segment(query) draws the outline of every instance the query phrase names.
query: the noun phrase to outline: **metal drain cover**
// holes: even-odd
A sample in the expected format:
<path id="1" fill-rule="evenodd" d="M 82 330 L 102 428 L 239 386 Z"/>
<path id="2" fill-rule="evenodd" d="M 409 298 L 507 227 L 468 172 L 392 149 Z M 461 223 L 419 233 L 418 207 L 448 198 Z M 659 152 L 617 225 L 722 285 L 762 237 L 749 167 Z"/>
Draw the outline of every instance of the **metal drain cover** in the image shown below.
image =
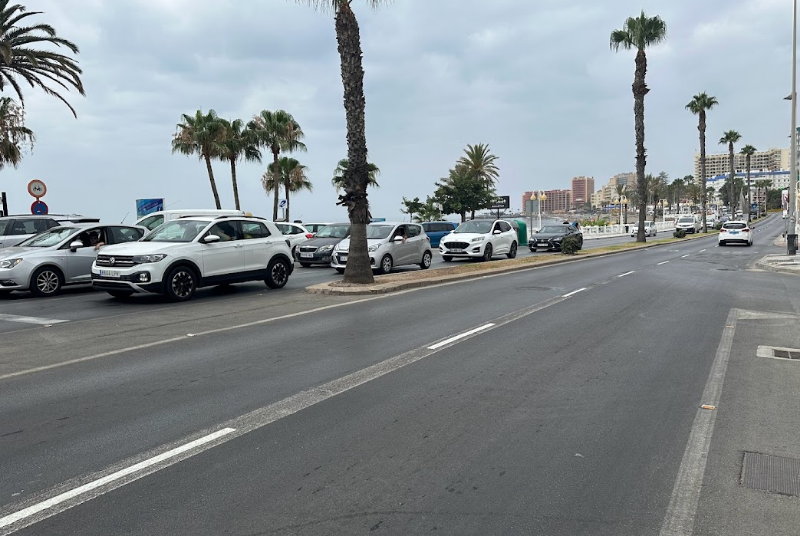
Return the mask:
<path id="1" fill-rule="evenodd" d="M 764 346 L 759 346 L 757 350 L 757 356 L 776 359 L 795 360 L 800 361 L 800 349 L 795 349 L 778 347 Z"/>
<path id="2" fill-rule="evenodd" d="M 745 452 L 742 473 L 741 482 L 744 487 L 787 495 L 800 496 L 800 460 L 786 457 L 775 456 L 751 452 Z"/>

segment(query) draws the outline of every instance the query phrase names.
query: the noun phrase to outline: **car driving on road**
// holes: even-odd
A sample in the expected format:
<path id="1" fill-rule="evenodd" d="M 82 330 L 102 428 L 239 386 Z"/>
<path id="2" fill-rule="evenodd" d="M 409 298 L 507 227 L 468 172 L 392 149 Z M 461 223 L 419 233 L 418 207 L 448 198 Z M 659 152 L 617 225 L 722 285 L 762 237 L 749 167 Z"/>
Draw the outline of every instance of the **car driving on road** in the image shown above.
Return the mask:
<path id="1" fill-rule="evenodd" d="M 743 244 L 747 246 L 752 246 L 753 241 L 752 232 L 746 221 L 728 221 L 723 224 L 718 235 L 718 242 L 720 246 L 726 246 L 735 243 Z"/>
<path id="2" fill-rule="evenodd" d="M 0 247 L 9 247 L 14 246 L 41 232 L 60 225 L 68 225 L 72 223 L 99 223 L 100 220 L 96 218 L 89 218 L 79 215 L 61 215 L 57 214 L 39 215 L 29 215 L 21 215 L 0 217 Z"/>
<path id="3" fill-rule="evenodd" d="M 657 235 L 657 231 L 655 222 L 651 221 L 646 221 L 644 225 L 644 233 L 646 237 L 655 236 Z M 639 227 L 638 224 L 631 226 L 631 232 L 630 236 L 633 237 L 637 236 Z"/>
<path id="4" fill-rule="evenodd" d="M 428 238 L 419 224 L 379 222 L 367 225 L 366 230 L 370 263 L 374 271 L 383 274 L 389 273 L 393 267 L 412 265 L 417 265 L 422 269 L 428 269 L 432 262 L 432 255 Z M 331 264 L 339 273 L 344 273 L 349 255 L 350 237 L 338 243 L 334 248 Z"/>
<path id="5" fill-rule="evenodd" d="M 296 248 L 295 257 L 302 267 L 308 267 L 314 264 L 323 264 L 330 265 L 334 247 L 344 239 L 349 237 L 350 233 L 350 223 L 337 223 L 335 224 L 330 224 L 321 228 L 316 232 L 315 236 Z"/>
<path id="6" fill-rule="evenodd" d="M 535 252 L 539 249 L 544 249 L 550 251 L 560 251 L 564 239 L 568 237 L 573 236 L 577 238 L 579 243 L 579 249 L 582 249 L 583 243 L 583 235 L 575 226 L 568 224 L 554 224 L 552 225 L 546 225 L 531 235 L 528 246 L 531 252 Z"/>
<path id="7" fill-rule="evenodd" d="M 505 255 L 509 258 L 516 257 L 518 246 L 516 233 L 508 222 L 501 220 L 488 220 L 472 220 L 462 223 L 451 233 L 441 239 L 439 249 L 444 261 L 448 262 L 455 258 L 464 258 L 481 259 L 488 262 L 495 255 Z"/>
<path id="8" fill-rule="evenodd" d="M 210 217 L 182 218 L 165 223 L 136 243 L 108 247 L 101 252 L 91 269 L 94 286 L 118 298 L 128 297 L 138 292 L 164 293 L 171 301 L 184 301 L 192 298 L 199 287 L 263 280 L 268 287 L 276 289 L 285 286 L 293 269 L 289 242 L 273 223 L 261 219 L 233 216 Z"/>
<path id="9" fill-rule="evenodd" d="M 91 273 L 92 264 L 98 254 L 109 244 L 120 244 L 139 240 L 147 230 L 142 227 L 115 225 L 83 224 L 74 224 L 54 227 L 42 232 L 14 247 L 0 249 L 0 294 L 6 294 L 12 291 L 29 290 L 35 297 L 49 297 L 58 294 L 65 285 L 87 284 L 92 282 Z"/>

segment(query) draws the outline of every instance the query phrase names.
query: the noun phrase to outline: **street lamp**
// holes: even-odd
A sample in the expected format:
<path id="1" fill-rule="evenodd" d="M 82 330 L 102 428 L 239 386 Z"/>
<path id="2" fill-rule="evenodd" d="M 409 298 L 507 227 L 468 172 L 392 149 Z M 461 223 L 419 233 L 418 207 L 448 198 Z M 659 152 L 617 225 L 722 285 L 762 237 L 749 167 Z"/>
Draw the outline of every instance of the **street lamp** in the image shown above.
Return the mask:
<path id="1" fill-rule="evenodd" d="M 538 228 L 541 229 L 542 227 L 542 220 L 541 222 L 542 214 L 542 204 L 545 200 L 546 202 L 547 197 L 545 193 L 541 191 L 539 191 L 539 199 L 538 208 L 539 208 L 538 215 Z"/>
<path id="2" fill-rule="evenodd" d="M 792 256 L 796 253 L 798 228 L 797 225 L 797 215 L 798 211 L 797 202 L 797 109 L 796 67 L 797 65 L 797 0 L 793 1 L 793 31 L 792 54 L 792 88 L 791 93 L 786 99 L 791 101 L 791 138 L 789 202 L 787 213 L 787 227 L 786 231 L 787 253 Z M 792 237 L 794 244 L 789 238 L 790 232 L 794 232 Z"/>
<path id="3" fill-rule="evenodd" d="M 620 226 L 624 226 L 623 220 L 624 214 L 626 207 L 628 201 L 626 195 L 624 195 L 614 197 L 615 204 L 618 204 L 620 217 Z"/>

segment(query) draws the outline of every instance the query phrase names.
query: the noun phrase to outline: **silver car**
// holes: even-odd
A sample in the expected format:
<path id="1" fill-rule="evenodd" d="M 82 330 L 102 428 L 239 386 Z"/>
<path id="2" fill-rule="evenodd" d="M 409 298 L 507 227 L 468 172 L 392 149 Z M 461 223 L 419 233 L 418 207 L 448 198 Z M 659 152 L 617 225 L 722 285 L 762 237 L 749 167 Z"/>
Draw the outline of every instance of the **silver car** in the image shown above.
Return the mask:
<path id="1" fill-rule="evenodd" d="M 115 225 L 81 224 L 56 226 L 35 236 L 14 247 L 0 249 L 0 295 L 9 293 L 16 290 L 29 290 L 36 297 L 46 297 L 57 295 L 64 285 L 88 284 L 92 282 L 91 267 L 102 245 L 117 244 L 139 240 L 147 230 L 142 227 Z"/>
<path id="2" fill-rule="evenodd" d="M 98 223 L 100 219 L 89 218 L 79 215 L 69 215 L 50 214 L 46 215 L 21 215 L 0 217 L 0 248 L 14 246 L 41 232 L 60 225 L 67 225 L 71 223 Z"/>
<path id="3" fill-rule="evenodd" d="M 367 225 L 367 238 L 370 261 L 373 271 L 383 274 L 389 273 L 394 266 L 417 265 L 422 269 L 430 268 L 432 261 L 432 254 L 429 239 L 420 225 L 411 223 L 386 223 L 382 222 Z M 346 238 L 337 244 L 333 251 L 331 265 L 340 273 L 344 273 L 349 253 L 350 238 Z"/>

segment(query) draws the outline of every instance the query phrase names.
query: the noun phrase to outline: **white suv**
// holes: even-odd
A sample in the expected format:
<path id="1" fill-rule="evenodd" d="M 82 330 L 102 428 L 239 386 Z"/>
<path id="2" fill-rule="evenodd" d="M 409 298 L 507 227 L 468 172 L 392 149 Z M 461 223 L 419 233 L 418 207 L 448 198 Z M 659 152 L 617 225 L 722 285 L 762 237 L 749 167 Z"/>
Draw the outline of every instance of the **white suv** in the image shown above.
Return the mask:
<path id="1" fill-rule="evenodd" d="M 443 237 L 440 241 L 440 252 L 444 261 L 448 262 L 455 258 L 478 258 L 488 262 L 493 256 L 504 254 L 509 258 L 516 257 L 518 247 L 517 234 L 508 222 L 501 220 L 471 220 L 461 224 L 453 231 Z"/>
<path id="2" fill-rule="evenodd" d="M 263 280 L 268 287 L 276 289 L 284 286 L 293 270 L 290 245 L 275 224 L 261 219 L 235 216 L 189 217 L 170 221 L 158 227 L 138 242 L 104 247 L 92 266 L 93 287 L 105 290 L 114 297 L 123 298 L 138 292 L 164 293 L 172 301 L 183 301 L 192 298 L 197 288 L 208 286 L 258 280 Z"/>

